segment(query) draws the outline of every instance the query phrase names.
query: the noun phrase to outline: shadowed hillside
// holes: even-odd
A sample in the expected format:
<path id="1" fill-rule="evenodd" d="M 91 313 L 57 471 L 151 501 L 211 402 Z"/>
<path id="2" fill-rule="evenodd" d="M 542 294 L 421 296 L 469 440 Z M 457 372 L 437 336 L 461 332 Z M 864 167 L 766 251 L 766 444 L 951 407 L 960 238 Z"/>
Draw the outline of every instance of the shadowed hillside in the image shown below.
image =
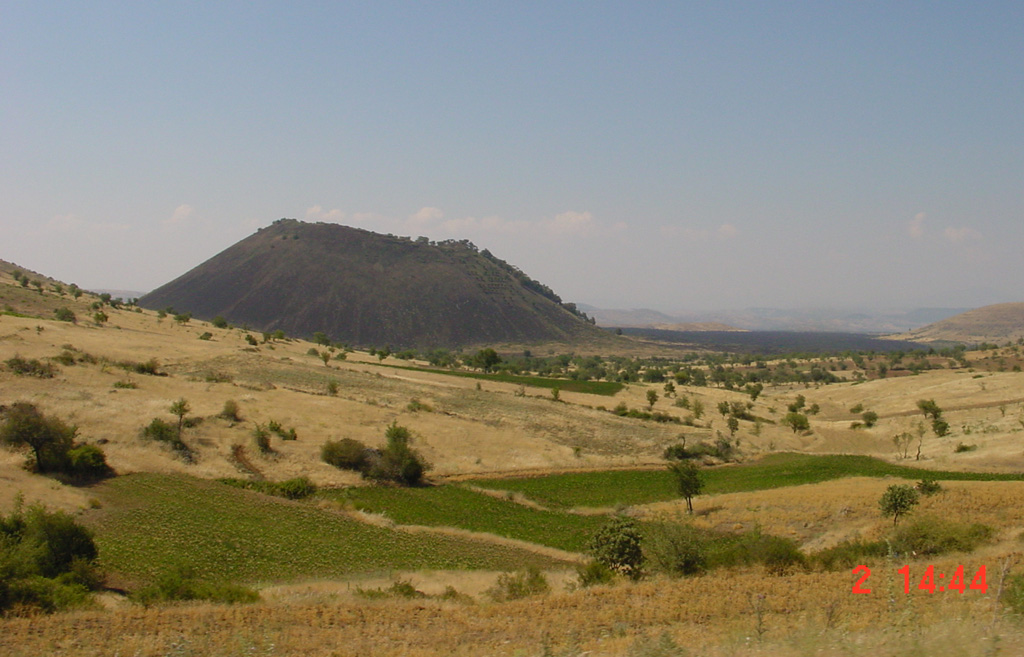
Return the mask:
<path id="1" fill-rule="evenodd" d="M 321 330 L 333 340 L 359 345 L 406 347 L 455 346 L 514 341 L 572 340 L 601 334 L 572 304 L 564 304 L 550 289 L 467 241 L 432 242 L 385 235 L 339 225 L 281 220 L 238 243 L 175 280 L 141 298 L 140 306 L 156 309 L 170 307 L 207 319 L 220 315 L 231 322 L 266 331 L 284 330 L 288 335 L 309 336 Z"/>

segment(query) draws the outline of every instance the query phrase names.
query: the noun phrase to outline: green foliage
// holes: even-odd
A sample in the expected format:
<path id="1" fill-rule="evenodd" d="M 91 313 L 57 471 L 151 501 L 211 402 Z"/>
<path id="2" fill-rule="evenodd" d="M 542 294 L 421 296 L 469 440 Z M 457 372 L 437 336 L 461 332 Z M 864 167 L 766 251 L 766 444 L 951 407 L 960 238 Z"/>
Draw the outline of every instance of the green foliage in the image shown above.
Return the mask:
<path id="1" fill-rule="evenodd" d="M 77 318 L 75 313 L 66 307 L 61 307 L 54 310 L 55 319 L 66 322 L 77 323 Z"/>
<path id="2" fill-rule="evenodd" d="M 954 451 L 955 453 L 959 453 L 975 451 L 977 449 L 977 445 L 973 444 L 967 444 L 960 442 L 955 446 Z"/>
<path id="3" fill-rule="evenodd" d="M 864 412 L 864 406 L 861 402 L 849 408 L 849 412 L 852 414 L 858 414 Z"/>
<path id="4" fill-rule="evenodd" d="M 1009 576 L 1006 580 L 1001 594 L 1000 601 L 1013 613 L 1019 616 L 1024 615 L 1024 573 L 1016 573 Z"/>
<path id="5" fill-rule="evenodd" d="M 245 337 L 246 342 L 250 345 L 253 346 L 257 346 L 259 343 L 257 339 L 252 335 L 247 333 Z"/>
<path id="6" fill-rule="evenodd" d="M 495 585 L 487 592 L 490 597 L 497 602 L 502 602 L 521 599 L 546 593 L 551 589 L 541 570 L 536 567 L 530 567 L 521 571 L 499 575 Z"/>
<path id="7" fill-rule="evenodd" d="M 191 321 L 192 316 L 190 312 L 175 314 L 173 318 L 178 324 L 183 325 Z"/>
<path id="8" fill-rule="evenodd" d="M 123 369 L 140 374 L 154 376 L 165 376 L 159 370 L 159 363 L 155 358 L 151 358 L 146 362 L 126 361 L 118 363 Z"/>
<path id="9" fill-rule="evenodd" d="M 227 485 L 294 500 L 305 499 L 317 493 L 317 487 L 305 476 L 278 482 L 274 482 L 262 480 L 258 481 L 232 478 L 223 478 L 218 481 Z"/>
<path id="10" fill-rule="evenodd" d="M 27 615 L 34 611 L 49 612 L 88 604 L 89 592 L 100 587 L 102 578 L 96 568 L 97 549 L 91 533 L 63 512 L 49 512 L 39 505 L 24 509 L 18 499 L 10 516 L 0 515 L 0 615 L 14 608 Z"/>
<path id="11" fill-rule="evenodd" d="M 270 442 L 270 432 L 261 425 L 256 425 L 252 432 L 254 444 L 260 453 L 265 454 L 273 452 Z"/>
<path id="12" fill-rule="evenodd" d="M 201 340 L 208 341 L 212 339 L 213 335 L 212 333 L 207 331 L 199 335 L 199 339 Z"/>
<path id="13" fill-rule="evenodd" d="M 642 545 L 642 537 L 639 526 L 633 519 L 617 515 L 603 525 L 592 537 L 588 545 L 588 551 L 595 559 L 611 570 L 635 580 L 642 576 L 644 560 Z"/>
<path id="14" fill-rule="evenodd" d="M 582 565 L 577 566 L 576 570 L 578 578 L 578 585 L 582 588 L 598 585 L 609 584 L 614 580 L 615 573 L 606 565 L 600 561 L 596 560 L 592 560 Z"/>
<path id="15" fill-rule="evenodd" d="M 922 399 L 917 401 L 917 408 L 924 414 L 926 418 L 932 418 L 933 420 L 937 420 L 941 417 L 942 411 L 941 409 L 933 399 L 929 400 Z"/>
<path id="16" fill-rule="evenodd" d="M 942 487 L 939 482 L 929 477 L 925 477 L 915 485 L 918 492 L 926 496 L 932 496 L 942 491 Z"/>
<path id="17" fill-rule="evenodd" d="M 686 501 L 688 513 L 693 514 L 692 498 L 700 494 L 704 486 L 704 480 L 701 472 L 698 466 L 691 461 L 684 461 L 671 464 L 668 468 L 675 478 L 676 487 L 679 493 Z"/>
<path id="18" fill-rule="evenodd" d="M 647 561 L 655 571 L 666 573 L 675 576 L 686 576 L 698 574 L 707 568 L 707 541 L 700 531 L 691 525 L 677 522 L 656 522 L 645 528 L 644 553 Z"/>
<path id="19" fill-rule="evenodd" d="M 784 425 L 789 426 L 794 433 L 802 431 L 808 431 L 810 428 L 810 424 L 807 416 L 795 411 L 789 411 L 784 417 L 781 422 Z"/>
<path id="20" fill-rule="evenodd" d="M 105 324 L 109 320 L 109 316 L 105 312 L 101 311 L 98 311 L 93 314 L 93 321 L 98 325 Z"/>
<path id="21" fill-rule="evenodd" d="M 93 480 L 111 476 L 113 471 L 107 463 L 104 452 L 96 445 L 83 444 L 72 447 L 67 453 L 67 464 L 65 472 L 74 477 L 86 480 Z"/>
<path id="22" fill-rule="evenodd" d="M 211 324 L 215 327 L 219 329 L 226 329 L 229 325 L 226 319 L 222 316 L 218 315 L 211 320 Z"/>
<path id="23" fill-rule="evenodd" d="M 361 441 L 349 438 L 344 438 L 339 440 L 330 440 L 324 443 L 321 448 L 321 460 L 338 468 L 358 471 L 362 471 L 366 468 L 368 461 L 368 449 Z"/>
<path id="24" fill-rule="evenodd" d="M 953 552 L 970 552 L 991 539 L 995 533 L 992 528 L 981 524 L 963 524 L 926 516 L 907 523 L 896 530 L 891 540 L 891 545 L 899 554 L 910 554 L 915 553 L 919 556 L 930 556 Z"/>
<path id="25" fill-rule="evenodd" d="M 119 380 L 112 384 L 114 388 L 119 389 L 137 389 L 138 385 L 134 382 L 129 380 Z"/>
<path id="26" fill-rule="evenodd" d="M 36 359 L 26 359 L 17 355 L 4 362 L 7 368 L 17 375 L 32 376 L 40 378 L 53 378 L 57 370 L 53 364 L 49 363 L 44 363 Z"/>
<path id="27" fill-rule="evenodd" d="M 865 411 L 861 416 L 863 422 L 865 426 L 869 428 L 874 426 L 877 422 L 879 418 L 878 414 L 873 411 Z"/>
<path id="28" fill-rule="evenodd" d="M 367 464 L 362 473 L 368 478 L 380 481 L 388 481 L 407 486 L 419 485 L 429 465 L 410 445 L 412 440 L 411 433 L 408 429 L 393 422 L 385 431 L 387 445 L 378 453 L 370 452 L 367 457 Z"/>
<path id="29" fill-rule="evenodd" d="M 327 393 L 331 396 L 337 395 L 339 388 L 339 383 L 334 379 L 329 379 L 326 384 Z"/>
<path id="30" fill-rule="evenodd" d="M 177 431 L 174 425 L 166 421 L 159 418 L 154 418 L 151 423 L 142 429 L 141 435 L 146 438 L 163 442 L 172 443 L 177 440 Z"/>
<path id="31" fill-rule="evenodd" d="M 159 575 L 153 583 L 134 592 L 130 599 L 145 606 L 174 601 L 184 601 L 203 600 L 222 603 L 253 603 L 259 600 L 259 595 L 256 591 L 240 585 L 223 582 L 213 582 L 199 579 L 193 567 L 187 564 L 179 563 Z"/>
<path id="32" fill-rule="evenodd" d="M 17 402 L 5 411 L 3 422 L 0 426 L 0 443 L 16 446 L 28 446 L 32 451 L 33 465 L 35 470 L 41 473 L 52 472 L 71 472 L 68 460 L 68 451 L 73 447 L 77 429 L 67 425 L 57 417 L 44 415 L 33 403 Z"/>
<path id="33" fill-rule="evenodd" d="M 910 512 L 914 506 L 918 504 L 918 495 L 915 489 L 908 485 L 904 484 L 895 484 L 889 486 L 878 502 L 883 515 L 893 517 L 895 527 L 900 517 Z"/>
<path id="34" fill-rule="evenodd" d="M 708 562 L 710 567 L 728 567 L 762 565 L 770 575 L 784 575 L 795 569 L 806 567 L 807 560 L 794 541 L 787 538 L 763 534 L 757 529 L 737 536 L 726 537 L 714 543 L 709 550 Z"/>
<path id="35" fill-rule="evenodd" d="M 473 357 L 469 359 L 468 364 L 473 367 L 478 368 L 486 372 L 492 371 L 496 366 L 503 361 L 493 348 L 485 348 L 477 352 Z"/>
<path id="36" fill-rule="evenodd" d="M 686 657 L 690 654 L 672 638 L 670 634 L 663 632 L 658 639 L 654 639 L 643 636 L 635 640 L 626 654 L 626 657 Z"/>
<path id="37" fill-rule="evenodd" d="M 941 437 L 948 435 L 950 428 L 949 424 L 945 420 L 938 418 L 932 420 L 932 429 L 936 436 Z"/>

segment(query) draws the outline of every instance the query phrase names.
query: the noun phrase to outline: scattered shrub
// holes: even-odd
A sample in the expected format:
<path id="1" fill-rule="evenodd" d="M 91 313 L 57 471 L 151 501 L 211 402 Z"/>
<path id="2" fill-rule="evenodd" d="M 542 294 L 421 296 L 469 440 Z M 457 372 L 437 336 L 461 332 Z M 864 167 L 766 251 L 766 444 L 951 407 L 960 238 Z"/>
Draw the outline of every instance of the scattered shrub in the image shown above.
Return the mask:
<path id="1" fill-rule="evenodd" d="M 224 478 L 217 481 L 236 487 L 295 500 L 308 498 L 316 493 L 318 487 L 305 476 L 279 482 L 244 480 L 246 479 Z"/>
<path id="2" fill-rule="evenodd" d="M 228 323 L 226 319 L 222 316 L 218 315 L 211 320 L 211 324 L 215 327 L 220 329 L 224 329 L 228 328 Z"/>
<path id="3" fill-rule="evenodd" d="M 178 564 L 158 576 L 155 582 L 136 591 L 131 596 L 132 600 L 147 607 L 153 604 L 172 601 L 206 600 L 223 603 L 252 603 L 259 600 L 259 595 L 256 591 L 236 584 L 199 580 L 192 567 L 184 564 Z"/>
<path id="4" fill-rule="evenodd" d="M 970 552 L 994 536 L 993 528 L 980 524 L 963 524 L 932 517 L 922 517 L 906 524 L 895 532 L 892 539 L 892 547 L 901 554 L 934 555 L 950 552 Z"/>
<path id="5" fill-rule="evenodd" d="M 238 422 L 242 420 L 238 403 L 234 400 L 226 400 L 219 417 L 234 422 Z"/>
<path id="6" fill-rule="evenodd" d="M 213 335 L 211 332 L 207 331 L 198 336 L 200 340 L 208 341 L 212 339 Z"/>
<path id="7" fill-rule="evenodd" d="M 977 449 L 977 445 L 973 444 L 964 444 L 963 442 L 959 442 L 954 449 L 954 453 L 959 453 L 975 451 Z"/>
<path id="8" fill-rule="evenodd" d="M 138 388 L 137 384 L 129 380 L 121 380 L 113 383 L 113 387 L 119 389 L 136 389 Z"/>
<path id="9" fill-rule="evenodd" d="M 677 522 L 659 522 L 651 525 L 645 530 L 644 554 L 647 561 L 655 570 L 677 576 L 693 575 L 702 572 L 707 566 L 707 557 L 706 540 L 697 529 L 690 525 Z"/>
<path id="10" fill-rule="evenodd" d="M 362 442 L 348 438 L 326 441 L 321 448 L 321 459 L 325 462 L 338 468 L 359 471 L 364 471 L 368 461 L 368 449 Z"/>
<path id="11" fill-rule="evenodd" d="M 71 448 L 67 453 L 67 474 L 77 478 L 88 480 L 100 479 L 112 475 L 113 471 L 107 463 L 104 452 L 96 445 L 82 444 Z"/>
<path id="12" fill-rule="evenodd" d="M 595 559 L 583 565 L 577 566 L 576 570 L 578 578 L 578 585 L 582 588 L 597 585 L 608 584 L 613 581 L 615 573 L 604 563 Z"/>
<path id="13" fill-rule="evenodd" d="M 77 323 L 77 318 L 74 312 L 66 307 L 61 307 L 54 310 L 55 318 L 59 321 Z"/>
<path id="14" fill-rule="evenodd" d="M 26 359 L 16 355 L 4 362 L 7 368 L 18 375 L 34 376 L 40 378 L 53 378 L 57 370 L 53 364 L 49 363 L 44 363 L 36 359 Z"/>
<path id="15" fill-rule="evenodd" d="M 265 428 L 260 425 L 256 425 L 252 432 L 254 444 L 261 453 L 266 454 L 271 453 L 273 450 L 270 443 L 270 432 Z"/>
<path id="16" fill-rule="evenodd" d="M 542 572 L 536 567 L 531 567 L 525 570 L 514 573 L 505 573 L 498 576 L 496 584 L 486 592 L 494 601 L 501 602 L 515 600 L 546 593 L 551 589 Z"/>
<path id="17" fill-rule="evenodd" d="M 433 412 L 433 407 L 428 404 L 421 402 L 419 399 L 413 398 L 407 406 L 407 410 L 411 412 Z"/>
<path id="18" fill-rule="evenodd" d="M 929 478 L 924 478 L 916 484 L 916 488 L 922 495 L 929 496 L 936 494 L 942 491 L 942 487 L 936 480 Z"/>

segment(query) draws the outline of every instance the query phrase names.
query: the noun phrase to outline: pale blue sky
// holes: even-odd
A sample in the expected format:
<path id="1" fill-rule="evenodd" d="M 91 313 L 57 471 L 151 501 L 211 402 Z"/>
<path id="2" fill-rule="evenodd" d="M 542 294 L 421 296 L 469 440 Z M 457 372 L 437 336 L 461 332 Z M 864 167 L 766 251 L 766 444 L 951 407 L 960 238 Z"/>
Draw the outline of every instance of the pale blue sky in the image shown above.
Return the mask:
<path id="1" fill-rule="evenodd" d="M 333 221 L 394 234 L 472 240 L 546 283 L 566 299 L 606 307 L 650 307 L 669 312 L 747 307 L 869 307 L 974 306 L 1024 298 L 1024 2 L 619 2 L 280 2 L 0 2 L 0 257 L 86 287 L 146 290 L 161 285 L 278 217 Z"/>

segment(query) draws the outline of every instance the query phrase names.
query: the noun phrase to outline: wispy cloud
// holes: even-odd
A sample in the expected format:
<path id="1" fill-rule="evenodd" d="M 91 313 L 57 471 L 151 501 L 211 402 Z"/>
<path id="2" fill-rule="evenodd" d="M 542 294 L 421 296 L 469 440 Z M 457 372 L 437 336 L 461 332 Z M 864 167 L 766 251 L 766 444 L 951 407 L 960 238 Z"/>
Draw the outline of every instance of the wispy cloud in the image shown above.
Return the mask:
<path id="1" fill-rule="evenodd" d="M 325 210 L 321 205 L 314 205 L 306 210 L 305 216 L 307 220 L 337 223 L 344 221 L 346 214 L 338 209 Z"/>
<path id="2" fill-rule="evenodd" d="M 740 232 L 733 224 L 726 223 L 720 226 L 717 230 L 718 236 L 723 239 L 733 239 L 739 236 Z"/>
<path id="3" fill-rule="evenodd" d="M 178 206 L 168 218 L 163 221 L 163 227 L 166 229 L 174 229 L 182 227 L 189 224 L 195 215 L 195 210 L 191 205 L 183 204 Z"/>
<path id="4" fill-rule="evenodd" d="M 967 241 L 972 241 L 982 238 L 981 233 L 969 227 L 946 227 L 943 232 L 943 237 L 948 241 L 955 244 Z"/>
<path id="5" fill-rule="evenodd" d="M 908 225 L 908 234 L 915 239 L 921 239 L 925 234 L 925 229 L 924 225 L 927 214 L 922 212 L 915 215 Z"/>

